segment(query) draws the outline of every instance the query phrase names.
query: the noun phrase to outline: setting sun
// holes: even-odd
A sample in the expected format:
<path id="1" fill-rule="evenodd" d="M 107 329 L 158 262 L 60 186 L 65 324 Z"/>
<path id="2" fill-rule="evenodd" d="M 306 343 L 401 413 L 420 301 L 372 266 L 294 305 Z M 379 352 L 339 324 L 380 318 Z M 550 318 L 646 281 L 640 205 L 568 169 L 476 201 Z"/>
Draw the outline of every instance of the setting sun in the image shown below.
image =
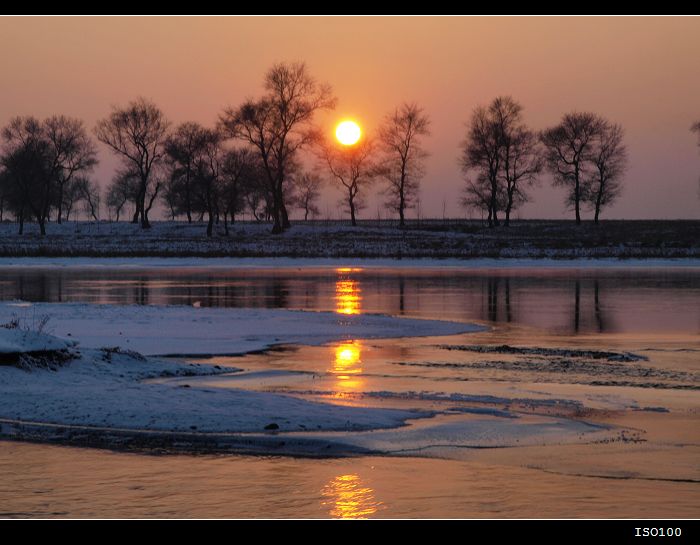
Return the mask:
<path id="1" fill-rule="evenodd" d="M 336 137 L 341 144 L 348 146 L 357 143 L 361 136 L 361 130 L 358 124 L 350 120 L 346 120 L 339 124 L 336 129 Z"/>

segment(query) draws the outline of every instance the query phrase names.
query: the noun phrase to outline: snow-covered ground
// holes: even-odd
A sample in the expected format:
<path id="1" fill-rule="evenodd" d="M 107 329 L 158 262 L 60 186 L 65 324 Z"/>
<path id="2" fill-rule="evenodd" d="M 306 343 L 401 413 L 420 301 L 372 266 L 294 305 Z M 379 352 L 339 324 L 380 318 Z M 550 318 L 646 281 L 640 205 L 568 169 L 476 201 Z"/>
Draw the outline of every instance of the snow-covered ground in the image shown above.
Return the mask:
<path id="1" fill-rule="evenodd" d="M 425 415 L 414 411 L 346 407 L 303 400 L 288 396 L 239 390 L 223 390 L 144 382 L 150 378 L 166 376 L 191 376 L 236 371 L 236 369 L 143 358 L 128 354 L 89 350 L 82 350 L 82 356 L 56 371 L 40 369 L 29 371 L 0 365 L 0 416 L 2 420 L 13 420 L 129 430 L 155 430 L 183 432 L 264 432 L 266 426 L 276 424 L 280 430 L 355 430 L 399 426 L 407 419 Z"/>
<path id="2" fill-rule="evenodd" d="M 120 347 L 147 355 L 212 355 L 237 354 L 264 349 L 276 344 L 295 344 L 318 345 L 336 341 L 358 339 L 448 335 L 484 330 L 480 326 L 462 323 L 402 318 L 371 314 L 349 315 L 327 312 L 295 311 L 276 309 L 206 308 L 186 306 L 96 305 L 77 303 L 49 303 L 1 302 L 0 307 L 0 324 L 16 319 L 25 320 L 48 317 L 47 331 L 58 337 L 78 341 L 83 348 Z"/>
<path id="3" fill-rule="evenodd" d="M 278 431 L 362 430 L 400 426 L 409 419 L 430 416 L 425 411 L 344 406 L 307 400 L 296 397 L 234 389 L 222 389 L 148 381 L 164 377 L 188 377 L 237 371 L 237 368 L 148 358 L 127 350 L 136 350 L 149 354 L 191 353 L 196 354 L 236 353 L 265 348 L 275 343 L 298 343 L 316 344 L 356 337 L 372 338 L 405 335 L 438 335 L 474 331 L 476 326 L 448 322 L 402 319 L 385 316 L 342 316 L 331 313 L 245 309 L 215 309 L 184 307 L 145 307 L 69 304 L 31 304 L 18 302 L 1 304 L 0 318 L 4 324 L 16 319 L 25 324 L 31 316 L 51 316 L 48 325 L 59 337 L 37 332 L 0 328 L 0 349 L 5 352 L 26 353 L 38 350 L 61 350 L 69 347 L 76 350 L 76 358 L 60 365 L 55 370 L 18 368 L 12 365 L 0 365 L 0 417 L 5 435 L 18 421 L 119 430 L 234 433 Z M 123 350 L 100 348 L 121 346 Z"/>
<path id="4" fill-rule="evenodd" d="M 295 223 L 281 235 L 271 235 L 269 224 L 247 222 L 234 224 L 226 236 L 222 225 L 216 226 L 214 236 L 206 237 L 204 223 L 154 222 L 147 231 L 127 222 L 111 223 L 73 222 L 47 225 L 47 236 L 38 236 L 36 224 L 27 224 L 24 235 L 17 235 L 17 225 L 10 223 L 0 223 L 0 256 L 198 256 L 275 257 L 306 258 L 310 257 L 371 258 L 449 258 L 466 259 L 485 258 L 564 259 L 583 258 L 700 258 L 700 221 L 653 221 L 610 221 L 596 226 L 591 223 L 575 226 L 573 222 L 551 221 L 516 222 L 508 228 L 489 229 L 481 222 L 445 222 L 425 221 L 403 230 L 386 223 L 366 222 L 354 228 L 342 222 Z"/>
<path id="5" fill-rule="evenodd" d="M 345 268 L 382 269 L 386 268 L 399 269 L 517 269 L 536 268 L 541 269 L 608 268 L 700 268 L 700 258 L 641 258 L 637 259 L 581 257 L 563 260 L 544 258 L 533 259 L 525 258 L 476 258 L 468 260 L 453 258 L 411 258 L 397 259 L 375 258 L 313 258 L 263 257 L 0 257 L 0 268 L 65 268 L 126 270 L 141 269 L 292 269 L 332 269 Z"/>

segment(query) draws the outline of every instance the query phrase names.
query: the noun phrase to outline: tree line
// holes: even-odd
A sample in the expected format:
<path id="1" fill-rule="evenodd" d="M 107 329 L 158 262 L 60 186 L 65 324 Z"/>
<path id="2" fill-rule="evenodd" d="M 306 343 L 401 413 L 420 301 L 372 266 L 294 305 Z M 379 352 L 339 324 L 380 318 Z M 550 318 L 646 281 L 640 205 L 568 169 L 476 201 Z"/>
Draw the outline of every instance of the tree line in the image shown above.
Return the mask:
<path id="1" fill-rule="evenodd" d="M 394 211 L 403 227 L 407 210 L 416 206 L 427 155 L 423 142 L 430 134 L 430 118 L 417 103 L 403 103 L 383 118 L 375 135 L 366 135 L 355 145 L 345 146 L 326 137 L 313 122 L 317 112 L 334 109 L 337 101 L 329 85 L 315 81 L 304 63 L 277 63 L 265 74 L 263 95 L 224 110 L 213 128 L 189 121 L 173 127 L 159 107 L 143 97 L 117 108 L 95 125 L 93 136 L 119 158 L 119 169 L 102 193 L 92 177 L 97 161 L 96 144 L 80 120 L 60 115 L 41 120 L 31 116 L 13 118 L 2 130 L 0 152 L 0 222 L 6 210 L 13 214 L 22 234 L 25 221 L 36 221 L 44 235 L 47 221 L 66 222 L 79 206 L 96 221 L 105 205 L 111 219 L 118 221 L 129 213 L 129 220 L 148 229 L 150 212 L 159 201 L 171 219 L 186 218 L 188 222 L 206 220 L 206 235 L 212 236 L 214 224 L 223 222 L 225 231 L 246 210 L 257 220 L 271 222 L 273 234 L 290 227 L 289 208 L 300 209 L 306 219 L 319 215 L 318 202 L 323 184 L 333 182 L 342 192 L 341 202 L 355 226 L 358 212 L 366 206 L 367 187 L 381 181 L 386 207 Z M 557 125 L 538 132 L 525 125 L 522 105 L 508 95 L 473 110 L 460 146 L 459 163 L 466 179 L 462 206 L 482 211 L 491 227 L 510 224 L 513 212 L 530 199 L 529 191 L 546 171 L 555 185 L 566 188 L 566 203 L 580 224 L 582 208 L 592 209 L 597 224 L 601 211 L 619 197 L 628 159 L 622 127 L 592 112 L 566 113 Z M 316 163 L 309 169 L 305 164 L 310 156 Z M 700 121 L 691 128 L 700 135 Z"/>

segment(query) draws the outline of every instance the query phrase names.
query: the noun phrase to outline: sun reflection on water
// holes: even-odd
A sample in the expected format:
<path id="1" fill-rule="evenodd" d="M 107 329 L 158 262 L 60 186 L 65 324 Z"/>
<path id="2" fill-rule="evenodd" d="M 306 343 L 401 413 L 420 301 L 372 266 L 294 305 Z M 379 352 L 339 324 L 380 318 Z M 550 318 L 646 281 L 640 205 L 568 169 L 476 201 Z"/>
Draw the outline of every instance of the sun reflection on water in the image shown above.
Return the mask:
<path id="1" fill-rule="evenodd" d="M 360 269 L 340 268 L 335 271 L 339 274 L 336 283 L 335 290 L 336 312 L 342 314 L 350 315 L 359 314 L 361 311 L 361 305 L 362 299 L 360 286 L 358 281 L 350 277 L 350 273 L 360 271 Z"/>
<path id="2" fill-rule="evenodd" d="M 360 375 L 363 371 L 361 355 L 362 345 L 360 341 L 354 340 L 352 341 L 347 341 L 333 347 L 334 357 L 332 362 L 331 373 L 337 378 L 336 387 L 341 394 L 350 391 L 357 391 L 361 389 L 364 382 Z"/>
<path id="3" fill-rule="evenodd" d="M 344 474 L 334 478 L 320 491 L 323 498 L 322 505 L 329 508 L 329 515 L 334 518 L 351 519 L 366 518 L 374 514 L 383 506 L 382 502 L 376 500 L 374 490 L 370 487 L 356 474 Z"/>

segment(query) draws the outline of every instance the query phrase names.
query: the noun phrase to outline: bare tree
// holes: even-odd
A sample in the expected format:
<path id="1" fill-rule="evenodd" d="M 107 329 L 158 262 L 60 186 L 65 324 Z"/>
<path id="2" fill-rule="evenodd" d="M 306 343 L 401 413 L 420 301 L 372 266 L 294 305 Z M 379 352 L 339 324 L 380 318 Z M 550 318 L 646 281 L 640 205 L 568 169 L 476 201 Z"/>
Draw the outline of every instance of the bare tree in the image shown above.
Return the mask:
<path id="1" fill-rule="evenodd" d="M 320 213 L 317 203 L 320 196 L 320 191 L 324 181 L 322 177 L 316 173 L 305 172 L 296 178 L 295 184 L 296 192 L 295 206 L 304 212 L 304 221 L 308 220 L 310 214 L 313 217 L 318 216 Z"/>
<path id="2" fill-rule="evenodd" d="M 322 156 L 332 176 L 342 187 L 345 193 L 345 202 L 350 213 L 352 226 L 356 226 L 356 214 L 364 205 L 360 191 L 365 187 L 373 182 L 377 172 L 377 166 L 374 160 L 375 145 L 371 139 L 365 138 L 353 146 L 344 146 L 340 144 L 330 143 L 324 144 L 322 148 Z"/>
<path id="3" fill-rule="evenodd" d="M 517 124 L 504 130 L 504 141 L 502 149 L 502 174 L 505 184 L 505 226 L 509 226 L 512 211 L 527 201 L 529 197 L 527 189 L 537 183 L 537 176 L 542 171 L 543 163 L 538 140 L 534 132 L 522 124 Z"/>
<path id="4" fill-rule="evenodd" d="M 507 137 L 521 121 L 522 106 L 509 96 L 496 97 L 487 108 L 480 106 L 474 110 L 468 128 L 467 136 L 462 145 L 461 167 L 466 176 L 474 172 L 480 188 L 487 182 L 489 187 L 488 208 L 489 227 L 499 226 L 498 210 L 502 208 L 500 204 L 500 198 L 503 191 L 502 175 L 504 156 L 504 148 L 508 140 Z"/>
<path id="5" fill-rule="evenodd" d="M 154 202 L 152 198 L 146 206 L 147 194 L 156 177 L 156 170 L 162 162 L 164 154 L 164 147 L 169 127 L 169 123 L 160 109 L 153 103 L 143 98 L 139 98 L 129 103 L 125 108 L 114 108 L 110 116 L 97 122 L 95 133 L 99 141 L 105 144 L 118 156 L 122 159 L 124 166 L 138 175 L 139 189 L 137 200 L 137 210 L 134 223 L 140 218 L 142 228 L 149 228 L 148 211 Z M 151 192 L 152 197 L 158 193 L 158 188 Z"/>
<path id="6" fill-rule="evenodd" d="M 623 142 L 624 130 L 619 124 L 612 124 L 606 121 L 601 121 L 598 133 L 594 139 L 593 146 L 590 156 L 590 160 L 593 166 L 590 178 L 585 185 L 588 193 L 586 199 L 590 207 L 595 211 L 594 222 L 598 223 L 601 209 L 611 203 L 618 197 L 622 189 L 622 180 L 627 164 L 627 151 Z"/>
<path id="7" fill-rule="evenodd" d="M 67 185 L 71 184 L 74 176 L 85 176 L 92 171 L 97 163 L 97 154 L 95 144 L 88 135 L 81 120 L 60 115 L 48 118 L 44 123 L 46 137 L 50 143 L 54 162 L 57 217 L 57 224 L 62 222 L 64 200 L 63 195 Z"/>
<path id="8" fill-rule="evenodd" d="M 317 83 L 311 76 L 305 64 L 300 62 L 275 64 L 266 74 L 264 86 L 266 92 L 262 99 L 247 101 L 237 109 L 227 108 L 220 118 L 220 124 L 228 136 L 241 139 L 249 144 L 259 153 L 272 197 L 273 233 L 279 233 L 290 226 L 285 204 L 284 189 L 290 173 L 290 167 L 299 151 L 319 141 L 319 132 L 312 127 L 313 116 L 318 110 L 333 109 L 337 103 L 329 85 Z"/>
<path id="9" fill-rule="evenodd" d="M 76 184 L 80 197 L 84 204 L 85 211 L 95 222 L 99 222 L 100 204 L 100 193 L 99 186 L 92 180 L 86 177 L 76 178 Z"/>
<path id="10" fill-rule="evenodd" d="M 219 184 L 221 177 L 224 150 L 222 146 L 223 136 L 220 131 L 211 129 L 204 129 L 204 137 L 201 149 L 194 159 L 195 175 L 195 190 L 204 210 L 208 215 L 207 228 L 206 232 L 208 237 L 212 237 L 214 221 L 218 213 L 219 196 L 220 190 Z"/>
<path id="11" fill-rule="evenodd" d="M 134 213 L 132 223 L 137 223 L 139 215 L 139 204 L 140 182 L 139 175 L 132 170 L 123 168 L 117 171 L 111 183 L 108 188 L 106 200 L 108 208 L 115 213 L 117 223 L 124 206 L 128 203 L 134 204 Z"/>
<path id="12" fill-rule="evenodd" d="M 554 183 L 568 188 L 567 204 L 575 209 L 576 224 L 581 224 L 580 207 L 587 193 L 586 180 L 586 163 L 591 160 L 595 139 L 599 136 L 603 120 L 593 113 L 581 113 L 573 112 L 565 115 L 559 124 L 542 132 L 539 137 L 545 148 L 545 160 L 547 167 L 554 177 Z"/>
<path id="13" fill-rule="evenodd" d="M 482 173 L 475 176 L 477 177 L 467 177 L 466 182 L 461 200 L 461 205 L 468 210 L 472 209 L 487 213 L 487 221 L 490 227 L 493 225 L 493 209 L 492 186 L 487 176 Z M 496 209 L 501 209 L 505 203 L 505 199 L 503 191 L 499 191 L 496 196 Z"/>
<path id="14" fill-rule="evenodd" d="M 224 221 L 225 234 L 229 235 L 228 218 L 234 224 L 236 214 L 243 211 L 245 207 L 245 194 L 250 182 L 255 176 L 258 169 L 257 158 L 250 149 L 232 149 L 225 152 L 222 160 L 221 171 L 221 183 L 220 196 Z"/>
<path id="15" fill-rule="evenodd" d="M 378 132 L 378 139 L 384 155 L 379 173 L 388 183 L 387 193 L 389 198 L 388 205 L 399 213 L 400 226 L 405 226 L 405 209 L 414 206 L 419 189 L 420 180 L 425 172 L 424 161 L 428 154 L 421 146 L 420 138 L 429 135 L 430 120 L 422 108 L 415 103 L 405 103 L 386 116 Z"/>
<path id="16" fill-rule="evenodd" d="M 45 222 L 51 202 L 51 176 L 53 159 L 42 126 L 38 119 L 30 117 L 14 117 L 2 131 L 3 142 L 2 157 L 2 164 L 13 187 L 12 195 L 19 226 L 19 234 L 23 233 L 24 223 L 29 215 L 34 215 L 40 225 L 41 233 L 45 235 Z"/>
<path id="17" fill-rule="evenodd" d="M 199 123 L 187 122 L 180 125 L 169 135 L 164 144 L 166 159 L 170 172 L 167 194 L 173 197 L 173 203 L 177 204 L 173 210 L 184 211 L 189 223 L 192 223 L 193 200 L 193 182 L 195 175 L 195 158 L 200 154 L 206 139 L 206 130 Z"/>

